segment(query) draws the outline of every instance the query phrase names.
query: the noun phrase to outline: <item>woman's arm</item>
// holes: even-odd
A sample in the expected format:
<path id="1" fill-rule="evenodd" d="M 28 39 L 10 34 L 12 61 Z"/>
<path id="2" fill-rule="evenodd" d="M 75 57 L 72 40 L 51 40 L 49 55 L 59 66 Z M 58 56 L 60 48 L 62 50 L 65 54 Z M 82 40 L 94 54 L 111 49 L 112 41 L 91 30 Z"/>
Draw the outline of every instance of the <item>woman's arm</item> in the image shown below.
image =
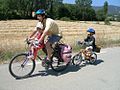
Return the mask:
<path id="1" fill-rule="evenodd" d="M 30 36 L 31 39 L 35 34 L 37 31 L 37 30 L 33 32 Z"/>
<path id="2" fill-rule="evenodd" d="M 36 35 L 37 30 L 36 30 L 34 31 L 33 31 L 31 35 L 30 34 L 29 39 L 34 39 L 35 33 Z"/>
<path id="3" fill-rule="evenodd" d="M 41 37 L 38 42 L 42 42 L 47 34 L 48 32 L 48 30 L 44 30 Z"/>

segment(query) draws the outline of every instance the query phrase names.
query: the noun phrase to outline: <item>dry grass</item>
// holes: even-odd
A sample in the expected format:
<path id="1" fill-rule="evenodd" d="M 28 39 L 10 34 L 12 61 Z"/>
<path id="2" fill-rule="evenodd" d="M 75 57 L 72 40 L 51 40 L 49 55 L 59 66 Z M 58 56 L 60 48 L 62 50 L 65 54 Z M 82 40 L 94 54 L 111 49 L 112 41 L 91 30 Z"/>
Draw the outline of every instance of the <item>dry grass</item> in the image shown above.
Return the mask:
<path id="1" fill-rule="evenodd" d="M 61 31 L 63 35 L 63 40 L 64 42 L 72 45 L 73 46 L 74 46 L 76 41 L 79 40 L 83 40 L 85 38 L 86 34 L 86 32 L 87 28 L 92 27 L 96 30 L 96 34 L 97 42 L 98 44 L 102 44 L 106 45 L 108 43 L 106 42 L 114 41 L 120 41 L 120 22 L 110 22 L 113 24 L 109 26 L 108 25 L 104 25 L 103 22 L 100 22 L 100 24 L 96 24 L 96 22 L 86 22 L 86 23 L 78 21 L 76 22 L 57 21 L 56 21 L 58 24 Z M 0 53 L 0 59 L 4 59 L 4 55 L 2 54 L 5 54 L 9 52 L 14 54 L 15 52 L 22 51 L 26 48 L 25 47 L 24 41 L 26 37 L 30 35 L 30 34 L 34 28 L 37 22 L 37 20 L 11 20 L 9 21 L 0 21 Z M 11 53 L 10 55 L 12 55 Z"/>

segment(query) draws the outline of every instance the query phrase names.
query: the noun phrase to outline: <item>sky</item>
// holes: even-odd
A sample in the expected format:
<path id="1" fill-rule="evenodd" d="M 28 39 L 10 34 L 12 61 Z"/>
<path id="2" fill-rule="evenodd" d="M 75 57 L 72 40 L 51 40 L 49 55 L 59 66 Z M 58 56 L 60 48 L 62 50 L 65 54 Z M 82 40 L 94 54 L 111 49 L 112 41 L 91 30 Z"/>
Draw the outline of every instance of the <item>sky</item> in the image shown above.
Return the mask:
<path id="1" fill-rule="evenodd" d="M 111 5 L 120 6 L 120 0 L 92 0 L 92 6 L 103 6 L 105 1 L 107 1 L 109 5 Z M 75 3 L 75 0 L 63 0 L 64 3 L 68 3 L 73 4 Z"/>

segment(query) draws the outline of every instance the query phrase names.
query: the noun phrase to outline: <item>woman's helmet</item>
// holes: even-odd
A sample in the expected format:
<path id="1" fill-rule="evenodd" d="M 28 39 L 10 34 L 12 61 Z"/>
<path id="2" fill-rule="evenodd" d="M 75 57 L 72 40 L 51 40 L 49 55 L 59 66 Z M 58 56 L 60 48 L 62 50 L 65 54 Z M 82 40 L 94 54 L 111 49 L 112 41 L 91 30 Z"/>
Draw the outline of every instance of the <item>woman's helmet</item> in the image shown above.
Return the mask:
<path id="1" fill-rule="evenodd" d="M 95 34 L 95 30 L 92 28 L 90 28 L 86 31 L 94 34 Z"/>
<path id="2" fill-rule="evenodd" d="M 44 9 L 40 9 L 36 11 L 36 15 L 41 15 L 45 14 L 45 10 Z"/>

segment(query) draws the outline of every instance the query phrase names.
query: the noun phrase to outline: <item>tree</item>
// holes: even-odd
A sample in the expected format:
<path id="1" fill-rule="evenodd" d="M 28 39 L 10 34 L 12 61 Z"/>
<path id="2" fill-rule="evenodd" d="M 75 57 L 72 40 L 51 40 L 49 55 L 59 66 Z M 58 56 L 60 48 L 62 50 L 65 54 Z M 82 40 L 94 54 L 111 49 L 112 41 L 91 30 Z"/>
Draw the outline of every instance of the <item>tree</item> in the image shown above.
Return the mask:
<path id="1" fill-rule="evenodd" d="M 75 0 L 77 8 L 79 8 L 79 12 L 83 13 L 82 14 L 82 20 L 86 20 L 86 18 L 84 17 L 88 16 L 87 12 L 85 11 L 90 8 L 91 8 L 92 0 Z"/>
<path id="2" fill-rule="evenodd" d="M 87 10 L 86 8 L 87 15 L 86 16 L 86 20 L 92 21 L 96 20 L 96 14 L 94 9 L 92 8 L 88 8 Z"/>
<path id="3" fill-rule="evenodd" d="M 107 18 L 108 10 L 108 2 L 106 0 L 104 3 L 104 13 Z"/>
<path id="4" fill-rule="evenodd" d="M 6 17 L 10 16 L 9 15 L 7 16 L 9 9 L 7 1 L 9 0 L 0 0 L 0 19 L 3 20 L 8 19 Z"/>
<path id="5" fill-rule="evenodd" d="M 37 10 L 40 9 L 45 9 L 48 14 L 52 17 L 54 18 L 58 16 L 59 15 L 56 15 L 57 12 L 59 7 L 63 4 L 63 2 L 62 4 L 63 0 L 0 0 L 0 16 L 3 16 L 1 17 L 0 18 L 4 19 L 2 18 L 5 17 L 7 19 L 11 19 L 15 18 L 13 19 L 20 18 L 32 18 L 32 12 Z"/>
<path id="6" fill-rule="evenodd" d="M 105 19 L 104 21 L 106 25 L 110 25 L 109 19 L 108 16 L 108 2 L 106 0 L 104 3 L 104 9 L 103 7 L 104 11 Z"/>
<path id="7" fill-rule="evenodd" d="M 61 7 L 63 4 L 63 0 L 47 0 L 49 1 L 48 4 L 47 12 L 50 17 L 53 18 L 58 18 L 58 15 L 57 15 L 59 7 Z"/>
<path id="8" fill-rule="evenodd" d="M 77 16 L 75 16 L 79 13 L 76 11 L 78 11 L 75 4 L 64 4 L 64 6 L 68 9 L 69 13 L 69 18 L 72 20 L 77 20 Z"/>
<path id="9" fill-rule="evenodd" d="M 0 0 L 0 16 L 1 16 L 0 18 L 5 19 L 18 19 L 22 18 L 23 19 L 28 18 L 32 18 L 32 13 L 33 11 L 37 11 L 39 9 L 45 9 L 49 17 L 50 16 L 52 18 L 57 19 L 61 19 L 63 17 L 64 17 L 63 20 L 64 19 L 68 18 L 66 19 L 79 20 L 93 20 L 95 17 L 95 12 L 92 8 L 91 6 L 92 2 L 92 0 L 76 0 L 76 4 L 63 4 L 63 0 Z"/>
<path id="10" fill-rule="evenodd" d="M 59 19 L 63 17 L 70 17 L 70 13 L 68 9 L 63 5 L 62 6 L 58 8 L 58 14 L 57 12 Z"/>
<path id="11" fill-rule="evenodd" d="M 91 7 L 92 1 L 93 0 L 75 0 L 76 4 L 77 5 L 83 8 L 85 8 L 86 5 L 87 9 L 89 7 Z"/>
<path id="12" fill-rule="evenodd" d="M 104 21 L 105 19 L 104 11 L 105 10 L 101 9 L 96 12 L 96 16 L 98 21 Z"/>

